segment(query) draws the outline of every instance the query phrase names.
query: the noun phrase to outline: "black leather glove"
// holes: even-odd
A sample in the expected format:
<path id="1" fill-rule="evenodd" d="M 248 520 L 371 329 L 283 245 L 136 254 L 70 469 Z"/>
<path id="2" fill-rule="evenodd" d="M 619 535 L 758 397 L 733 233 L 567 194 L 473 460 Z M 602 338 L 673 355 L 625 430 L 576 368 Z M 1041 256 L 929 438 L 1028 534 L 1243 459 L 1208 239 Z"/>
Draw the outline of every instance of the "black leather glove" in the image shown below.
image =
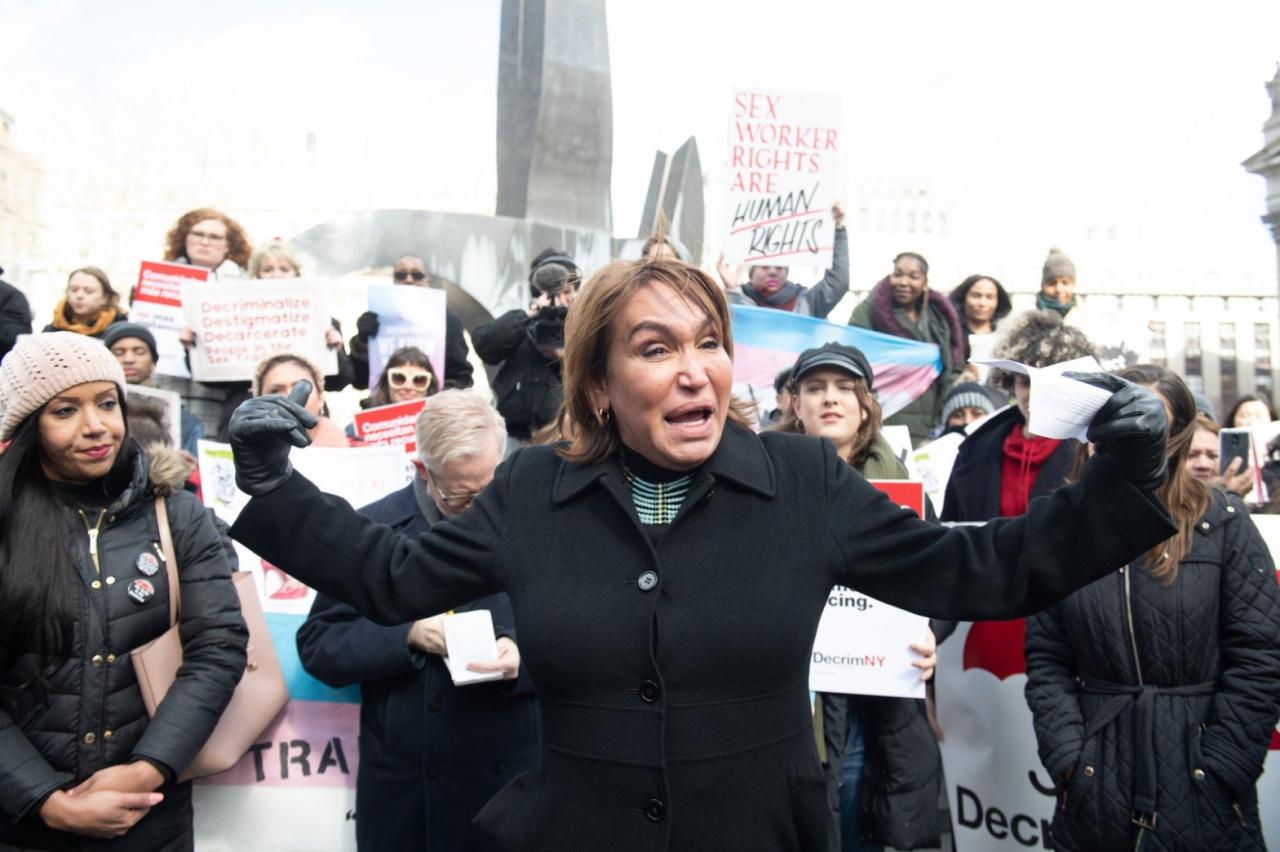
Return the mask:
<path id="1" fill-rule="evenodd" d="M 283 484 L 293 472 L 289 457 L 290 446 L 305 447 L 312 441 L 305 430 L 316 426 L 318 420 L 303 407 L 312 390 L 311 382 L 302 380 L 295 385 L 288 396 L 270 395 L 247 400 L 234 411 L 229 422 L 229 436 L 232 449 L 238 488 L 252 496 L 264 495 Z"/>
<path id="2" fill-rule="evenodd" d="M 378 314 L 371 311 L 366 311 L 356 320 L 357 335 L 361 340 L 367 342 L 370 337 L 376 337 L 380 329 L 380 324 Z"/>
<path id="3" fill-rule="evenodd" d="M 1107 457 L 1119 471 L 1137 487 L 1148 492 L 1154 492 L 1165 480 L 1168 466 L 1167 451 L 1168 415 L 1163 401 L 1152 391 L 1111 374 L 1066 372 L 1065 376 L 1111 392 L 1111 397 L 1096 414 L 1090 424 L 1087 437 L 1099 453 Z"/>

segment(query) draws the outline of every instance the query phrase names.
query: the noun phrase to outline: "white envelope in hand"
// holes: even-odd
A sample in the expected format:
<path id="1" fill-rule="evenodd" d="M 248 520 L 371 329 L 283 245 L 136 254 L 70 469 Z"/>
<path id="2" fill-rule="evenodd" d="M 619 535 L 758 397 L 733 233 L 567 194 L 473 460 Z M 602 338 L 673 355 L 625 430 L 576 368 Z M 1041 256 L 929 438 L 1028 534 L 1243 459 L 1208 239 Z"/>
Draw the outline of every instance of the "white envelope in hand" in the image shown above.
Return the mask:
<path id="1" fill-rule="evenodd" d="M 443 658 L 455 685 L 460 686 L 502 679 L 502 672 L 475 672 L 467 669 L 467 664 L 474 662 L 492 663 L 499 660 L 490 610 L 474 610 L 466 612 L 446 615 L 443 621 L 443 628 L 448 655 Z"/>

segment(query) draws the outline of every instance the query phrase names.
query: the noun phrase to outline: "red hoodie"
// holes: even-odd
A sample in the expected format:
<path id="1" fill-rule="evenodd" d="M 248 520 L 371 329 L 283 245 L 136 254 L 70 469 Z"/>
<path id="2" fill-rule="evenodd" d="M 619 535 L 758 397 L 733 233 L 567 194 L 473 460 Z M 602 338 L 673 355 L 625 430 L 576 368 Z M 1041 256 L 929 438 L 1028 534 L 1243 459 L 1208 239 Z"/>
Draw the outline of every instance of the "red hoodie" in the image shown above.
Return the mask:
<path id="1" fill-rule="evenodd" d="M 1004 442 L 1000 492 L 1000 515 L 1006 517 L 1025 514 L 1029 501 L 1029 495 L 1041 468 L 1060 444 L 1060 440 L 1034 436 L 1028 437 L 1024 435 L 1022 426 L 1018 423 L 1011 431 Z"/>

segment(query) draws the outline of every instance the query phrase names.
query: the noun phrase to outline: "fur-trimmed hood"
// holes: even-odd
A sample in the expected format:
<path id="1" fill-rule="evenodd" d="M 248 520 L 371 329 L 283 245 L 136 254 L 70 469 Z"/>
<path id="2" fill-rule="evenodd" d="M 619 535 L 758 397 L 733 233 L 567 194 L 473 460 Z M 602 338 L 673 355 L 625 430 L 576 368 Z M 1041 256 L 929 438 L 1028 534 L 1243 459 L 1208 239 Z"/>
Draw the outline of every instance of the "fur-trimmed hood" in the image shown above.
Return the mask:
<path id="1" fill-rule="evenodd" d="M 159 442 L 154 442 L 143 447 L 149 466 L 149 478 L 156 496 L 165 497 L 182 490 L 190 474 L 190 464 L 178 449 Z"/>

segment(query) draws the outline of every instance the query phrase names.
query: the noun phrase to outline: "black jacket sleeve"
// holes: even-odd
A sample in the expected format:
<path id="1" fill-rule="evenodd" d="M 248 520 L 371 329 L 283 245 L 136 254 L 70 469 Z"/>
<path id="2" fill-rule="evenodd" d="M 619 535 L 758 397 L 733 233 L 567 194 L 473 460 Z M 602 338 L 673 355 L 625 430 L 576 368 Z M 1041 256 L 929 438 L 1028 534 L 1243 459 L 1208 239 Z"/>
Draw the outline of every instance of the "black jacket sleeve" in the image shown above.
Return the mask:
<path id="1" fill-rule="evenodd" d="M 246 661 L 247 632 L 219 533 L 195 497 L 182 491 L 166 499 L 179 574 L 180 597 L 179 628 L 183 649 L 183 661 L 176 678 L 135 747 L 132 759 L 144 758 L 169 770 L 176 776 L 186 769 L 212 732 L 243 673 Z"/>
<path id="2" fill-rule="evenodd" d="M 1280 708 L 1280 588 L 1277 584 L 1276 569 L 1266 545 L 1238 496 L 1229 496 L 1237 520 L 1231 523 L 1222 567 L 1219 640 L 1223 667 L 1208 723 L 1201 737 L 1201 750 L 1208 769 L 1239 799 L 1250 794 L 1261 771 Z"/>
<path id="3" fill-rule="evenodd" d="M 298 631 L 296 641 L 300 659 L 305 670 L 322 682 L 335 688 L 385 679 L 422 670 L 425 665 L 425 656 L 414 650 L 406 641 L 413 622 L 390 626 L 379 625 L 360 616 L 355 609 L 326 595 L 318 594 L 307 618 Z"/>
<path id="4" fill-rule="evenodd" d="M 479 356 L 487 365 L 500 366 L 514 353 L 526 336 L 526 328 L 529 318 L 524 310 L 514 309 L 475 329 L 472 334 L 472 341 Z"/>
<path id="5" fill-rule="evenodd" d="M 967 620 L 1010 619 L 1039 611 L 1170 537 L 1177 530 L 1157 499 L 1135 488 L 1100 455 L 1084 466 L 1080 481 L 1032 502 L 1024 516 L 993 520 L 984 525 L 941 528 L 920 520 L 912 511 L 896 506 L 838 457 L 831 442 L 824 442 L 826 524 L 834 550 L 834 581 L 901 608 L 933 618 Z"/>
<path id="6" fill-rule="evenodd" d="M 18 335 L 32 333 L 32 317 L 28 303 L 23 293 L 8 283 L 0 281 L 0 358 L 14 346 Z"/>
<path id="7" fill-rule="evenodd" d="M 9 820 L 16 823 L 26 817 L 56 790 L 69 786 L 76 779 L 70 774 L 57 771 L 44 758 L 5 710 L 0 709 L 0 809 Z"/>
<path id="8" fill-rule="evenodd" d="M 351 385 L 360 390 L 369 389 L 369 375 L 368 342 L 357 335 L 352 337 L 349 341 L 349 357 L 352 373 Z"/>
<path id="9" fill-rule="evenodd" d="M 463 331 L 463 326 L 459 317 L 451 312 L 446 312 L 445 361 L 443 383 L 445 389 L 462 388 L 470 388 L 474 383 L 473 376 L 473 368 L 469 360 L 469 349 Z"/>
<path id="10" fill-rule="evenodd" d="M 428 532 L 413 538 L 372 522 L 340 498 L 323 493 L 296 471 L 279 489 L 250 500 L 232 526 L 233 537 L 323 594 L 350 603 L 360 615 L 384 625 L 398 625 L 442 612 L 499 591 L 501 583 L 496 563 L 504 532 L 504 517 L 512 465 L 518 453 L 499 467 L 494 480 L 461 517 L 438 523 Z"/>
<path id="11" fill-rule="evenodd" d="M 337 368 L 336 374 L 325 377 L 323 390 L 333 392 L 340 391 L 351 385 L 355 379 L 354 365 L 345 347 L 341 346 L 336 350 Z M 332 327 L 341 334 L 342 329 L 337 319 L 331 318 Z M 367 384 L 367 362 L 366 364 L 366 386 Z"/>
<path id="12" fill-rule="evenodd" d="M 1051 608 L 1026 619 L 1025 626 L 1025 651 L 1027 679 L 1025 697 L 1032 714 L 1040 759 L 1052 778 L 1060 784 L 1065 783 L 1067 770 L 1076 763 L 1083 747 L 1085 720 L 1079 703 L 1076 678 L 1077 664 L 1070 640 Z"/>

